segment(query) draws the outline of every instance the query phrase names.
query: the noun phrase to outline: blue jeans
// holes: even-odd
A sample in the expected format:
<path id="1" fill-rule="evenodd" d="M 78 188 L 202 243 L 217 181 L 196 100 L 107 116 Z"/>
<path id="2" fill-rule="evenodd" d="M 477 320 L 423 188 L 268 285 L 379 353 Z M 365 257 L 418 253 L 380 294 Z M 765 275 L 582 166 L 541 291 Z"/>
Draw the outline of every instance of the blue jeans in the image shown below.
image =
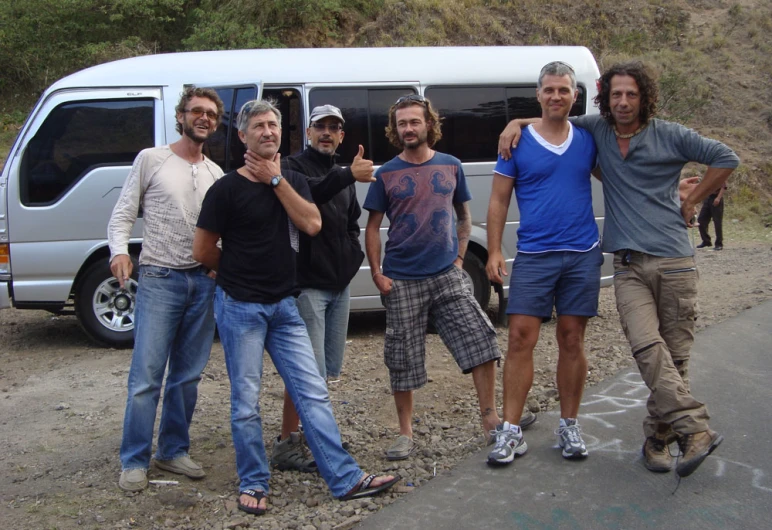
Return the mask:
<path id="1" fill-rule="evenodd" d="M 216 281 L 207 276 L 201 267 L 184 270 L 142 265 L 139 270 L 139 283 L 135 313 L 134 348 L 128 381 L 128 394 L 120 455 L 123 470 L 149 468 L 155 419 L 163 378 L 168 364 L 156 459 L 169 460 L 187 455 L 190 443 L 189 429 L 197 399 L 197 387 L 209 358 L 214 335 L 212 300 Z"/>
<path id="2" fill-rule="evenodd" d="M 335 497 L 343 496 L 356 486 L 364 475 L 355 461 L 343 448 L 324 379 L 320 376 L 305 325 L 298 313 L 295 301 L 291 296 L 271 305 L 237 301 L 217 286 L 214 304 L 219 334 L 225 353 L 225 359 L 231 385 L 231 427 L 236 456 L 237 471 L 240 481 L 240 490 L 253 489 L 267 492 L 270 473 L 264 445 L 259 399 L 263 366 L 263 350 L 267 350 L 289 393 L 303 424 L 306 438 L 321 475 Z"/>
<path id="3" fill-rule="evenodd" d="M 350 305 L 349 286 L 340 291 L 333 291 L 307 288 L 303 289 L 296 301 L 299 313 L 306 325 L 321 376 L 325 379 L 330 378 L 338 378 L 341 372 L 346 342 Z"/>

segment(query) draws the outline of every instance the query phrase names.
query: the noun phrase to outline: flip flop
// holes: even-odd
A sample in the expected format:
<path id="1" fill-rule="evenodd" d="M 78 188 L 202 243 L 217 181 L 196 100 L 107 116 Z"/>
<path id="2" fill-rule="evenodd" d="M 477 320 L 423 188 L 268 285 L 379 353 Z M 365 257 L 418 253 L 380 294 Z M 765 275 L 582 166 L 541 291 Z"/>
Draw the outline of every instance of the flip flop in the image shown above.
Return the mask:
<path id="1" fill-rule="evenodd" d="M 338 499 L 344 501 L 373 496 L 392 487 L 395 484 L 401 479 L 399 476 L 395 476 L 392 480 L 375 487 L 369 487 L 372 482 L 377 476 L 374 474 L 370 474 L 356 487 L 351 491 Z"/>
<path id="2" fill-rule="evenodd" d="M 262 499 L 267 497 L 264 491 L 256 490 L 250 490 L 243 490 L 239 492 L 238 509 L 247 513 L 258 516 L 262 515 L 266 513 L 266 509 L 257 507 L 253 507 L 247 506 L 241 503 L 240 498 L 241 495 L 247 495 L 256 499 L 259 504 Z"/>

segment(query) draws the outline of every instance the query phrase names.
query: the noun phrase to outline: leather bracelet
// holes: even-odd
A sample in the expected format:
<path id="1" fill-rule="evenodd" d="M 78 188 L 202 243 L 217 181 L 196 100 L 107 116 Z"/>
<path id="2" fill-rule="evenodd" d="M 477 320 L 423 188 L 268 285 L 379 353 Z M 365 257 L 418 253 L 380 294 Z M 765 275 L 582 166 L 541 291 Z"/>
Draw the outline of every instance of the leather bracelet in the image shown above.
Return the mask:
<path id="1" fill-rule="evenodd" d="M 457 257 L 461 259 L 463 261 L 464 261 L 464 257 L 462 255 L 458 254 Z"/>

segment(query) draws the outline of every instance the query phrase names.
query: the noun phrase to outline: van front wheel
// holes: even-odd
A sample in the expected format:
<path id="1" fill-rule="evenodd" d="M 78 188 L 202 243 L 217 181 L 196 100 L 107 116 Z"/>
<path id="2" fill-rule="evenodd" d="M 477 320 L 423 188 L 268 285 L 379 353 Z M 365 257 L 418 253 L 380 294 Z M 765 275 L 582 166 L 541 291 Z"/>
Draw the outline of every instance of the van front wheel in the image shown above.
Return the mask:
<path id="1" fill-rule="evenodd" d="M 487 309 L 490 299 L 491 284 L 487 276 L 485 265 L 478 256 L 471 252 L 467 252 L 464 258 L 463 266 L 463 270 L 470 278 L 474 287 L 474 295 L 483 310 Z"/>
<path id="2" fill-rule="evenodd" d="M 100 259 L 88 268 L 79 282 L 75 294 L 75 310 L 80 324 L 90 338 L 104 345 L 117 348 L 130 348 L 133 344 L 134 312 L 136 301 L 138 263 L 132 255 L 133 271 L 131 277 L 121 290 L 118 280 L 113 276 L 109 266 L 109 258 Z"/>

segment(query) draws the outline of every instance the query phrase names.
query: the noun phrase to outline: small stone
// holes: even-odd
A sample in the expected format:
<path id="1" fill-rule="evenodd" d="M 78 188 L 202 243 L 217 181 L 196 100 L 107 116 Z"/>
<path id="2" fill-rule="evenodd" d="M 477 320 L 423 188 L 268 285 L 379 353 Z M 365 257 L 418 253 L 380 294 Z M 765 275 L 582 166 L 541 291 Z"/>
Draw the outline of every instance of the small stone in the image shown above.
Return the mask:
<path id="1" fill-rule="evenodd" d="M 55 410 L 59 411 L 60 410 L 66 410 L 70 409 L 70 405 L 68 403 L 64 402 L 61 402 L 55 406 Z"/>

